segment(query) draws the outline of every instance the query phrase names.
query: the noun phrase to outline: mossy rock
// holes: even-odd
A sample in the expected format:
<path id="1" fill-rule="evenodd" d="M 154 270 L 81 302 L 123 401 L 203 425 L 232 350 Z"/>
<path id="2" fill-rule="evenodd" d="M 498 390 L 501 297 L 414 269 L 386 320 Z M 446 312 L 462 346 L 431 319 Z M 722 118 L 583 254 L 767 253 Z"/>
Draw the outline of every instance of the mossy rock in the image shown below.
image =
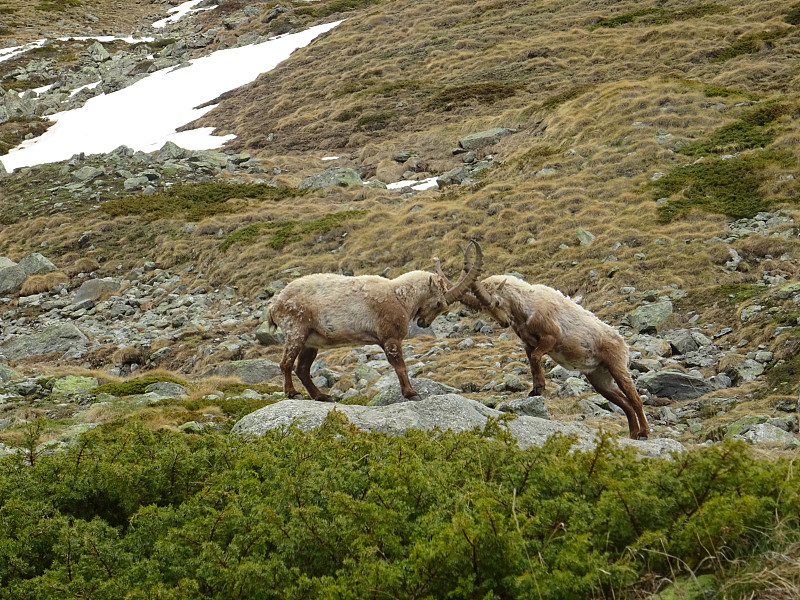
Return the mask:
<path id="1" fill-rule="evenodd" d="M 87 393 L 99 386 L 98 379 L 94 377 L 66 376 L 57 379 L 53 382 L 52 393 L 54 396 L 63 397 L 73 396 Z"/>

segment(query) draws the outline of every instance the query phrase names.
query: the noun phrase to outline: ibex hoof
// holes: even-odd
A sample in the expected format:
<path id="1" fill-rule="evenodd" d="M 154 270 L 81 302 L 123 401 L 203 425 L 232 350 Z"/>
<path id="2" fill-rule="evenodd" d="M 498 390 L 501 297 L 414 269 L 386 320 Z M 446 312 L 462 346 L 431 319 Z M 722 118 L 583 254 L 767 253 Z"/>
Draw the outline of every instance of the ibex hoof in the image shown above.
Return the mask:
<path id="1" fill-rule="evenodd" d="M 412 401 L 421 401 L 422 399 L 422 397 L 421 396 L 417 394 L 418 395 L 411 396 L 407 398 L 407 400 Z"/>
<path id="2" fill-rule="evenodd" d="M 637 439 L 640 441 L 644 441 L 648 440 L 648 435 L 644 434 L 639 434 L 636 439 Z"/>
<path id="3" fill-rule="evenodd" d="M 319 396 L 314 400 L 321 402 L 335 402 L 334 398 L 329 395 L 323 394 Z"/>
<path id="4" fill-rule="evenodd" d="M 541 396 L 545 388 L 543 387 L 540 388 L 536 387 L 537 388 L 533 388 L 529 393 L 528 396 L 531 397 Z"/>
<path id="5" fill-rule="evenodd" d="M 291 399 L 303 399 L 304 397 L 301 393 L 297 392 L 294 393 L 287 396 Z"/>

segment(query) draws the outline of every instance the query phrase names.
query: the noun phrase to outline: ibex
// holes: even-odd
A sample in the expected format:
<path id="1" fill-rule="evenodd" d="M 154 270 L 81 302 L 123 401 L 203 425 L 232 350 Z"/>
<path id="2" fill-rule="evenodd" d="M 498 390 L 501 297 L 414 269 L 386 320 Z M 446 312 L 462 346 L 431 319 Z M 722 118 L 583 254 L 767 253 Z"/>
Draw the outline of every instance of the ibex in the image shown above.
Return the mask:
<path id="1" fill-rule="evenodd" d="M 470 245 L 464 251 L 464 270 L 454 285 L 437 274 L 422 270 L 411 271 L 392 280 L 370 275 L 350 277 L 333 274 L 308 275 L 293 281 L 282 290 L 270 306 L 268 320 L 270 328 L 280 327 L 285 337 L 285 347 L 280 365 L 284 380 L 284 391 L 289 398 L 303 397 L 295 389 L 292 379 L 292 370 L 297 359 L 295 372 L 313 400 L 332 401 L 331 397 L 318 389 L 311 380 L 310 369 L 319 349 L 346 345 L 377 344 L 384 350 L 387 360 L 396 372 L 403 397 L 417 401 L 421 397 L 411 386 L 400 343 L 407 334 L 410 321 L 415 320 L 420 327 L 426 327 L 451 304 L 458 301 L 480 275 L 482 259 L 469 259 Z"/>
<path id="2" fill-rule="evenodd" d="M 627 418 L 631 439 L 648 439 L 649 429 L 642 403 L 628 369 L 628 349 L 621 335 L 590 312 L 556 290 L 544 285 L 531 285 L 513 276 L 491 276 L 472 284 L 472 294 L 463 295 L 460 302 L 477 309 L 484 309 L 503 327 L 511 326 L 523 343 L 530 365 L 533 383 L 530 396 L 540 395 L 545 390 L 545 376 L 541 361 L 545 354 L 567 369 L 580 371 L 600 394 L 623 410 Z M 476 260 L 483 260 L 480 246 L 473 242 L 476 247 Z M 436 272 L 447 281 L 436 260 Z M 470 267 L 465 255 L 465 270 Z"/>

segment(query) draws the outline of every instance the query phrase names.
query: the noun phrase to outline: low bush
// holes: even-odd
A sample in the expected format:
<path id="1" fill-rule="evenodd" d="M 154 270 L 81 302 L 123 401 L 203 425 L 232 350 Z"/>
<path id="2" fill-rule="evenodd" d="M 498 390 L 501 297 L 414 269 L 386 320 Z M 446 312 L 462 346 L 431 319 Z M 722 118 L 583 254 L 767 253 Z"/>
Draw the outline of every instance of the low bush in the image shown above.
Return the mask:
<path id="1" fill-rule="evenodd" d="M 242 208 L 243 202 L 229 202 L 233 200 L 251 199 L 276 201 L 301 195 L 305 192 L 292 188 L 279 188 L 265 184 L 237 184 L 221 182 L 206 182 L 204 183 L 175 185 L 162 192 L 150 195 L 142 194 L 114 199 L 101 205 L 101 210 L 111 216 L 137 215 L 149 220 L 181 216 L 187 219 L 196 221 L 218 214 L 230 213 Z"/>
<path id="2" fill-rule="evenodd" d="M 275 431 L 255 440 L 148 430 L 135 420 L 91 430 L 65 453 L 42 456 L 30 467 L 17 455 L 0 460 L 0 598 L 314 598 L 629 598 L 650 596 L 669 581 L 706 574 L 723 597 L 748 598 L 768 580 L 736 576 L 737 596 L 726 595 L 726 575 L 785 551 L 797 543 L 800 481 L 790 461 L 763 462 L 753 458 L 744 444 L 727 444 L 698 449 L 671 460 L 642 460 L 604 436 L 594 451 L 570 452 L 571 440 L 555 436 L 541 448 L 520 449 L 500 422 L 490 422 L 485 429 L 462 433 L 409 431 L 403 436 L 358 432 L 334 411 L 318 431 Z M 797 572 L 779 583 L 798 586 Z"/>
<path id="3" fill-rule="evenodd" d="M 775 200 L 767 196 L 761 189 L 775 167 L 786 167 L 797 163 L 793 157 L 771 151 L 760 151 L 722 159 L 710 159 L 671 170 L 659 179 L 648 184 L 647 188 L 652 189 L 656 198 L 667 197 L 668 201 L 658 207 L 658 220 L 664 224 L 696 208 L 736 219 L 753 217 L 759 212 L 769 210 Z"/>
<path id="4" fill-rule="evenodd" d="M 220 245 L 220 250 L 224 252 L 236 244 L 254 244 L 265 232 L 271 232 L 269 239 L 266 243 L 268 247 L 277 250 L 311 235 L 321 235 L 348 221 L 360 218 L 369 213 L 365 210 L 352 210 L 329 214 L 321 218 L 308 221 L 279 221 L 250 224 L 233 232 L 226 237 Z"/>

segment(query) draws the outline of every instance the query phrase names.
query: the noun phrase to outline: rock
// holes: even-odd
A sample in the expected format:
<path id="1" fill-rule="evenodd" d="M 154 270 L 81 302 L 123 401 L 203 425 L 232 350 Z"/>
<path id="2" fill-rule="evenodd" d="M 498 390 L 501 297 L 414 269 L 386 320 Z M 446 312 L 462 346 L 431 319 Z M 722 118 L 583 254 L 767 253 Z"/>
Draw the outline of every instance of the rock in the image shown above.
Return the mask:
<path id="1" fill-rule="evenodd" d="M 696 350 L 700 347 L 697 343 L 689 330 L 685 329 L 681 329 L 662 332 L 662 336 L 671 346 L 676 354 L 683 355 Z"/>
<path id="2" fill-rule="evenodd" d="M 798 398 L 783 397 L 776 400 L 775 405 L 775 409 L 785 412 L 796 412 L 798 409 Z M 2 378 L 2 374 L 0 370 L 0 378 Z M 2 365 L 0 365 L 0 369 L 2 369 Z"/>
<path id="3" fill-rule="evenodd" d="M 93 377 L 65 376 L 57 379 L 53 382 L 52 395 L 58 397 L 66 397 L 85 394 L 99 386 L 98 378 Z"/>
<path id="4" fill-rule="evenodd" d="M 701 378 L 677 371 L 667 371 L 649 372 L 641 375 L 636 382 L 637 387 L 642 387 L 655 396 L 677 400 L 687 400 L 697 398 L 716 389 L 711 383 Z"/>
<path id="5" fill-rule="evenodd" d="M 766 423 L 768 419 L 766 416 L 758 415 L 746 415 L 729 424 L 725 429 L 724 439 L 729 440 L 734 438 L 734 436 L 740 436 L 747 432 L 752 427 L 759 424 Z"/>
<path id="6" fill-rule="evenodd" d="M 513 413 L 519 415 L 535 417 L 543 419 L 550 419 L 550 415 L 545 403 L 545 399 L 541 396 L 533 396 L 506 401 L 497 405 L 496 409 L 502 412 Z"/>
<path id="7" fill-rule="evenodd" d="M 20 266 L 15 264 L 16 265 L 5 267 L 0 267 L 0 296 L 12 294 L 17 294 L 21 289 L 27 277 L 24 271 Z"/>
<path id="8" fill-rule="evenodd" d="M 100 176 L 104 175 L 105 171 L 102 169 L 87 165 L 72 172 L 70 175 L 72 182 L 85 184 L 90 182 Z"/>
<path id="9" fill-rule="evenodd" d="M 173 142 L 167 141 L 161 148 L 156 155 L 156 160 L 159 161 L 177 160 L 185 158 L 189 152 Z"/>
<path id="10" fill-rule="evenodd" d="M 273 429 L 287 430 L 294 425 L 306 431 L 319 427 L 332 409 L 342 413 L 354 425 L 364 430 L 382 432 L 393 435 L 401 435 L 409 429 L 432 430 L 436 428 L 458 432 L 484 427 L 489 417 L 500 418 L 503 413 L 485 406 L 478 402 L 456 394 L 434 395 L 420 402 L 405 402 L 388 406 L 362 406 L 299 400 L 284 400 L 258 410 L 246 416 L 234 425 L 232 433 L 245 436 L 260 436 Z M 587 427 L 562 424 L 553 421 L 527 416 L 520 416 L 507 424 L 510 432 L 517 440 L 521 447 L 542 446 L 553 434 L 575 436 L 575 446 L 586 451 L 594 446 L 596 433 Z M 640 455 L 656 457 L 685 452 L 683 445 L 672 439 L 657 439 L 650 441 L 637 441 L 620 438 L 617 443 L 624 447 L 633 446 Z"/>
<path id="11" fill-rule="evenodd" d="M 724 370 L 724 374 L 730 377 L 733 384 L 738 386 L 745 382 L 754 380 L 764 373 L 765 368 L 764 364 L 758 362 L 752 359 L 747 359 L 739 365 L 730 365 Z"/>
<path id="12" fill-rule="evenodd" d="M 6 381 L 19 378 L 22 376 L 9 366 L 4 364 L 0 363 L 0 381 Z"/>
<path id="13" fill-rule="evenodd" d="M 178 398 L 186 395 L 187 391 L 184 386 L 173 382 L 158 382 L 148 385 L 145 389 L 145 393 L 152 394 L 156 394 L 164 398 Z"/>
<path id="14" fill-rule="evenodd" d="M 800 282 L 793 282 L 785 285 L 771 295 L 779 299 L 784 300 L 794 296 L 800 295 Z"/>
<path id="15" fill-rule="evenodd" d="M 373 386 L 376 389 L 382 390 L 377 395 L 372 398 L 370 404 L 374 406 L 386 406 L 399 403 L 410 402 L 400 392 L 400 386 L 395 373 L 391 372 L 380 378 Z M 424 398 L 444 394 L 458 393 L 460 390 L 444 384 L 425 378 L 418 378 L 410 377 L 411 386 Z"/>
<path id="16" fill-rule="evenodd" d="M 279 330 L 273 330 L 269 322 L 265 321 L 259 325 L 255 332 L 255 336 L 259 343 L 265 346 L 276 345 L 282 345 L 285 340 L 283 333 Z"/>
<path id="17" fill-rule="evenodd" d="M 380 372 L 368 364 L 360 364 L 355 367 L 353 374 L 353 377 L 356 382 L 364 380 L 369 383 L 377 379 L 381 376 Z"/>
<path id="18" fill-rule="evenodd" d="M 99 300 L 104 294 L 110 294 L 119 291 L 120 283 L 111 278 L 103 278 L 101 279 L 90 279 L 84 282 L 74 293 L 72 298 L 73 304 L 78 305 L 88 300 L 93 302 Z"/>
<path id="19" fill-rule="evenodd" d="M 590 389 L 589 384 L 583 379 L 579 377 L 570 377 L 562 384 L 556 393 L 557 397 L 566 398 L 579 396 Z"/>
<path id="20" fill-rule="evenodd" d="M 456 185 L 460 184 L 468 178 L 471 174 L 471 169 L 465 166 L 461 166 L 450 170 L 438 176 L 436 184 L 440 189 L 448 185 Z"/>
<path id="21" fill-rule="evenodd" d="M 326 170 L 303 179 L 298 186 L 298 189 L 317 189 L 337 186 L 344 187 L 354 185 L 362 185 L 363 183 L 357 171 L 348 168 L 338 167 L 334 167 Z"/>
<path id="22" fill-rule="evenodd" d="M 748 441 L 754 444 L 759 443 L 780 444 L 787 448 L 792 448 L 800 446 L 800 442 L 793 434 L 771 424 L 767 423 L 762 423 L 753 425 L 746 431 L 740 435 L 740 438 Z M 739 436 L 734 436 L 735 440 Z"/>
<path id="23" fill-rule="evenodd" d="M 0 178 L 7 174 L 7 171 L 4 166 L 2 161 L 0 159 Z M 1 116 L 0 117 L 0 123 L 3 120 Z"/>
<path id="24" fill-rule="evenodd" d="M 64 358 L 80 358 L 85 354 L 89 339 L 72 323 L 62 323 L 48 326 L 44 330 L 26 335 L 14 335 L 0 345 L 0 354 L 11 360 L 16 360 L 32 356 L 59 353 Z"/>
<path id="25" fill-rule="evenodd" d="M 673 306 L 671 301 L 667 300 L 638 307 L 623 317 L 623 321 L 640 333 L 654 333 L 662 326 L 673 312 Z"/>
<path id="26" fill-rule="evenodd" d="M 202 376 L 207 377 L 213 376 L 224 377 L 238 377 L 243 383 L 250 384 L 256 384 L 271 380 L 281 374 L 280 365 L 268 359 L 250 359 L 246 360 L 234 361 L 213 367 Z"/>
<path id="27" fill-rule="evenodd" d="M 501 139 L 516 132 L 506 128 L 494 128 L 492 129 L 471 134 L 461 138 L 458 142 L 459 147 L 466 150 L 474 150 L 495 144 Z"/>
<path id="28" fill-rule="evenodd" d="M 57 270 L 56 266 L 48 259 L 39 253 L 32 253 L 22 259 L 19 263 L 19 267 L 22 268 L 27 276 L 46 274 Z"/>
<path id="29" fill-rule="evenodd" d="M 99 63 L 111 59 L 111 55 L 104 47 L 100 42 L 96 42 L 87 49 L 86 53 L 92 61 Z"/>
<path id="30" fill-rule="evenodd" d="M 576 236 L 581 246 L 588 246 L 593 242 L 596 237 L 595 235 L 579 226 L 576 230 Z"/>

